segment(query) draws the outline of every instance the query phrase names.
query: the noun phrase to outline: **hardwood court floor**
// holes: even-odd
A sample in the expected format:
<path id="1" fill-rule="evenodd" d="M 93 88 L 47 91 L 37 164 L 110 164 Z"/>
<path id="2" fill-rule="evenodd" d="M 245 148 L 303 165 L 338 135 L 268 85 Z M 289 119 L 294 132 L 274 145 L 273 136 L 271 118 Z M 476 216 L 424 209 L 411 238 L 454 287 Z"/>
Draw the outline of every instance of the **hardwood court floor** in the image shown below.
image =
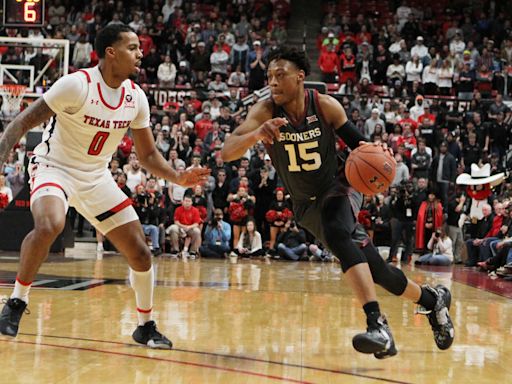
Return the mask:
<path id="1" fill-rule="evenodd" d="M 342 383 L 488 383 L 511 382 L 510 363 L 512 356 L 512 299 L 480 288 L 460 267 L 430 271 L 404 267 L 408 275 L 418 282 L 441 283 L 451 286 L 453 297 L 451 314 L 456 328 L 456 340 L 449 351 L 437 351 L 426 316 L 414 315 L 414 306 L 379 289 L 381 305 L 388 317 L 399 351 L 398 356 L 382 361 L 355 352 L 351 345 L 351 337 L 364 328 L 364 316 L 342 276 L 338 265 L 305 262 L 299 263 L 251 261 L 240 261 L 236 264 L 221 260 L 178 261 L 163 257 L 155 258 L 158 285 L 155 290 L 155 318 L 160 329 L 174 341 L 174 351 L 155 351 L 134 344 L 130 336 L 136 325 L 133 294 L 127 283 L 127 268 L 122 257 L 115 255 L 96 260 L 94 252 L 67 250 L 67 257 L 53 257 L 43 266 L 30 298 L 31 315 L 24 315 L 17 339 L 0 339 L 0 383 L 132 383 L 136 384 L 171 383 L 312 383 L 319 384 Z M 17 265 L 14 255 L 4 254 L 0 258 L 0 296 L 8 297 Z M 503 295 L 510 295 L 512 283 L 499 280 Z"/>

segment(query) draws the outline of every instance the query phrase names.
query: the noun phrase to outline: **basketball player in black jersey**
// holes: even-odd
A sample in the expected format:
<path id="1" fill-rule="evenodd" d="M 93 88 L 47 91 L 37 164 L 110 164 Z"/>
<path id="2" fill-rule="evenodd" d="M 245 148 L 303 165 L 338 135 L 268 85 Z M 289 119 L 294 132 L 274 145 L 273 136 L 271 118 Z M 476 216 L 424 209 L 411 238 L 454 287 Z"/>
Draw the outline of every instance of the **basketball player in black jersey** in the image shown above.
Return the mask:
<path id="1" fill-rule="evenodd" d="M 348 119 L 342 106 L 333 98 L 304 88 L 304 81 L 310 69 L 305 53 L 294 49 L 281 48 L 269 53 L 267 74 L 272 99 L 259 102 L 251 108 L 245 121 L 226 140 L 221 154 L 225 161 L 233 161 L 244 155 L 248 149 L 260 141 L 266 145 L 275 167 L 292 199 L 296 220 L 320 240 L 340 259 L 343 272 L 362 306 L 367 318 L 367 331 L 353 337 L 353 346 L 357 351 L 374 355 L 380 359 L 392 356 L 397 353 L 391 332 L 385 318 L 380 312 L 374 282 L 380 285 L 393 294 L 404 297 L 420 305 L 421 312 L 427 315 L 433 331 L 436 344 L 441 349 L 448 349 L 453 342 L 454 330 L 448 312 L 451 301 L 451 295 L 448 289 L 440 285 L 436 287 L 420 286 L 407 278 L 401 270 L 384 262 L 364 230 L 357 222 L 356 218 L 362 202 L 362 195 L 351 188 L 342 174 L 338 170 L 338 161 L 335 148 L 335 135 L 339 136 L 352 149 L 362 145 L 379 145 L 365 143 L 366 139 Z"/>

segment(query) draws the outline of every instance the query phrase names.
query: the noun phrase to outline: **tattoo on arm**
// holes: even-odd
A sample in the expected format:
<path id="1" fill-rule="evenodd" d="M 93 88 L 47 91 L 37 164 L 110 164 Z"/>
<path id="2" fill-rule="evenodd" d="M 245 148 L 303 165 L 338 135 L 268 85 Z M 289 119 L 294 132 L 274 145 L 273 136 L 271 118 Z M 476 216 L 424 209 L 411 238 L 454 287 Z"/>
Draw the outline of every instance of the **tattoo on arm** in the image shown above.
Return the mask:
<path id="1" fill-rule="evenodd" d="M 13 147 L 19 140 L 22 136 L 32 128 L 41 124 L 54 115 L 54 113 L 48 106 L 41 97 L 30 105 L 29 107 L 20 114 L 10 123 L 9 123 L 0 139 L 0 164 L 4 162 L 8 156 L 9 153 Z"/>

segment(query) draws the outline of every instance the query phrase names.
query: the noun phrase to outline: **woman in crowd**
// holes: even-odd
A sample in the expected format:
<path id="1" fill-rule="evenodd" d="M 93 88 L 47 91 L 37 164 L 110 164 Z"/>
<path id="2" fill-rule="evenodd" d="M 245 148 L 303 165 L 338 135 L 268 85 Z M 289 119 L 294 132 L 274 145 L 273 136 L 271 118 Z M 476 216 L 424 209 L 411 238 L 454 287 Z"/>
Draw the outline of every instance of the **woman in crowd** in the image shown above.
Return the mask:
<path id="1" fill-rule="evenodd" d="M 235 251 L 238 255 L 242 257 L 263 256 L 264 254 L 261 235 L 256 229 L 256 225 L 255 220 L 251 218 L 247 220 L 244 230 L 239 239 L 236 247 Z"/>
<path id="2" fill-rule="evenodd" d="M 429 241 L 426 247 L 433 252 L 425 254 L 419 257 L 415 264 L 420 264 L 442 266 L 449 266 L 453 261 L 453 257 L 452 240 L 447 235 L 445 231 L 444 227 L 440 227 L 440 228 L 433 232 Z"/>

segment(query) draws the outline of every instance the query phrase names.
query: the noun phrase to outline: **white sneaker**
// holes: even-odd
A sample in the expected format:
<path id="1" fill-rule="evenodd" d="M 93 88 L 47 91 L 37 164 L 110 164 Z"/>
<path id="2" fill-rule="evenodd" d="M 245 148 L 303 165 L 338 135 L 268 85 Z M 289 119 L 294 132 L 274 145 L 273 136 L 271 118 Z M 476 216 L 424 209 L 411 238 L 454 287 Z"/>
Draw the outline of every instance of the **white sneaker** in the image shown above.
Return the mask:
<path id="1" fill-rule="evenodd" d="M 97 245 L 97 249 L 96 247 L 97 252 L 103 252 L 104 250 L 103 243 L 98 243 Z"/>
<path id="2" fill-rule="evenodd" d="M 231 252 L 229 255 L 229 257 L 230 263 L 234 264 L 238 262 L 237 261 L 238 256 L 235 252 Z"/>
<path id="3" fill-rule="evenodd" d="M 189 256 L 189 252 L 187 251 L 182 251 L 181 254 L 183 259 L 187 259 Z"/>

